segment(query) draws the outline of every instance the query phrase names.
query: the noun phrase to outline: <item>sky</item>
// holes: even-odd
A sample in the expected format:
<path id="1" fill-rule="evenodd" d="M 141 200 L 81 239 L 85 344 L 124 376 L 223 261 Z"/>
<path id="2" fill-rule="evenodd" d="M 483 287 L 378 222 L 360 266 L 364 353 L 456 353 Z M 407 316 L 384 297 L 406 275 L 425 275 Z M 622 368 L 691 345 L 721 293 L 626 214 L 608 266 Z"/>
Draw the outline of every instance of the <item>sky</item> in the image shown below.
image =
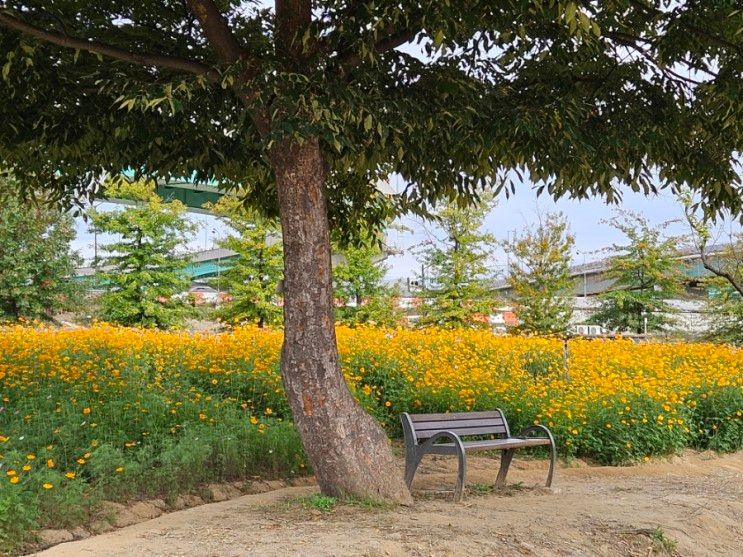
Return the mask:
<path id="1" fill-rule="evenodd" d="M 623 235 L 602 221 L 611 218 L 618 207 L 638 212 L 655 225 L 670 221 L 677 221 L 669 227 L 668 233 L 681 235 L 688 232 L 681 205 L 670 192 L 662 192 L 658 195 L 649 197 L 628 191 L 620 205 L 607 206 L 600 198 L 579 201 L 566 199 L 556 202 L 546 195 L 538 197 L 529 184 L 523 184 L 511 198 L 500 197 L 496 206 L 486 218 L 483 228 L 501 241 L 519 231 L 536 223 L 538 210 L 543 213 L 559 211 L 566 216 L 576 241 L 573 256 L 574 264 L 581 264 L 605 257 L 606 253 L 601 251 L 613 244 L 623 242 Z M 386 263 L 389 268 L 387 275 L 388 280 L 414 279 L 420 268 L 414 254 L 415 248 L 427 239 L 431 233 L 436 233 L 435 227 L 416 218 L 404 217 L 397 222 L 407 230 L 398 230 L 394 227 L 388 231 L 388 245 L 399 254 L 388 257 Z M 229 233 L 229 229 L 213 216 L 191 213 L 188 218 L 198 225 L 198 231 L 186 247 L 190 252 L 214 247 L 215 243 Z M 86 259 L 92 259 L 94 238 L 81 218 L 77 220 L 78 235 L 72 246 Z M 492 263 L 493 270 L 503 272 L 506 267 L 506 258 L 502 250 L 498 250 Z M 117 206 L 103 202 L 100 209 L 111 209 Z M 98 244 L 103 244 L 111 239 L 99 235 Z M 394 190 L 400 190 L 393 176 L 391 185 Z"/>

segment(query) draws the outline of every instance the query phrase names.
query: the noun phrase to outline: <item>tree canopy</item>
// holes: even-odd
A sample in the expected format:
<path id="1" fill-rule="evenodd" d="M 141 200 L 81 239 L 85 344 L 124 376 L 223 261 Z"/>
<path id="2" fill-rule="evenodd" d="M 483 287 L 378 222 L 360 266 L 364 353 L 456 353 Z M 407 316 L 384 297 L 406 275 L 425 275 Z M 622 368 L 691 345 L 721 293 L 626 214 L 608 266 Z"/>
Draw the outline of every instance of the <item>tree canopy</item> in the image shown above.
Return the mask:
<path id="1" fill-rule="evenodd" d="M 361 224 L 382 223 L 392 210 L 420 210 L 420 201 L 471 194 L 485 184 L 509 189 L 526 176 L 555 196 L 600 194 L 615 200 L 624 185 L 648 192 L 665 185 L 686 184 L 700 191 L 706 208 L 741 211 L 741 185 L 736 166 L 743 138 L 742 35 L 743 15 L 736 0 L 681 2 L 622 0 L 610 2 L 510 0 L 506 2 L 465 1 L 373 2 L 278 0 L 275 9 L 256 2 L 233 0 L 152 1 L 4 0 L 0 3 L 0 116 L 6 124 L 0 132 L 0 159 L 16 170 L 29 192 L 42 187 L 61 197 L 90 195 L 100 175 L 132 168 L 138 175 L 216 180 L 223 188 L 238 190 L 263 211 L 278 212 L 269 151 L 285 137 L 317 138 L 329 171 L 328 197 L 332 222 L 350 233 Z M 409 186 L 391 203 L 373 188 L 376 177 L 397 171 Z"/>

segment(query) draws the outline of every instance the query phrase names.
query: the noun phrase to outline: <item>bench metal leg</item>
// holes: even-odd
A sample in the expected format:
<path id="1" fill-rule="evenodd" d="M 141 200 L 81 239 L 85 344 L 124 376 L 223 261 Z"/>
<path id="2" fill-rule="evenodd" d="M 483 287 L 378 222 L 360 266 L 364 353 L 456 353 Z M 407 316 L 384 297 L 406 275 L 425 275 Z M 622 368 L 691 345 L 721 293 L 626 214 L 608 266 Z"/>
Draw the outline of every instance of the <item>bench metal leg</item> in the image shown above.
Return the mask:
<path id="1" fill-rule="evenodd" d="M 495 487 L 501 487 L 505 485 L 506 477 L 512 460 L 516 449 L 508 449 L 501 452 L 501 462 L 500 467 L 495 483 Z"/>
<path id="2" fill-rule="evenodd" d="M 556 448 L 553 440 L 551 440 L 550 449 L 550 463 L 549 470 L 546 483 L 546 487 L 551 487 L 552 483 L 554 470 L 556 463 Z"/>
<path id="3" fill-rule="evenodd" d="M 411 488 L 414 476 L 421 461 L 423 454 L 415 450 L 415 448 L 407 447 L 405 455 L 405 481 L 409 491 Z"/>
<path id="4" fill-rule="evenodd" d="M 457 485 L 455 489 L 454 496 L 454 501 L 458 502 L 462 500 L 464 490 L 466 471 L 466 456 L 465 451 L 460 449 L 458 452 L 458 474 Z"/>

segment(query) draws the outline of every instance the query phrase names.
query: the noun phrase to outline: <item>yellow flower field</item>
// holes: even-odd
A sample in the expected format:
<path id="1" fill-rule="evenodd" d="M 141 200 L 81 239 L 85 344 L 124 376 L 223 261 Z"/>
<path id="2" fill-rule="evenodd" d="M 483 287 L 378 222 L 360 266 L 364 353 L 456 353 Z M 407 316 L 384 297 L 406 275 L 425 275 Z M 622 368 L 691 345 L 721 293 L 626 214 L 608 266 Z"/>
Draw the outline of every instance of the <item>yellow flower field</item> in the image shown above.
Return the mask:
<path id="1" fill-rule="evenodd" d="M 27 522 L 15 520 L 17 529 L 75 519 L 71 509 L 83 516 L 96 497 L 117 498 L 146 495 L 172 495 L 205 482 L 245 478 L 255 474 L 279 476 L 307 473 L 307 463 L 290 419 L 279 372 L 280 331 L 245 328 L 214 336 L 128 329 L 99 325 L 88 329 L 68 331 L 23 327 L 0 328 L 0 503 L 28 510 Z M 337 334 L 345 375 L 358 400 L 394 435 L 399 434 L 398 413 L 503 408 L 514 431 L 534 422 L 551 426 L 563 454 L 585 456 L 614 465 L 690 447 L 732 451 L 743 446 L 743 350 L 710 344 L 636 344 L 628 340 L 570 340 L 566 354 L 562 340 L 495 336 L 483 331 L 351 329 L 340 327 Z"/>

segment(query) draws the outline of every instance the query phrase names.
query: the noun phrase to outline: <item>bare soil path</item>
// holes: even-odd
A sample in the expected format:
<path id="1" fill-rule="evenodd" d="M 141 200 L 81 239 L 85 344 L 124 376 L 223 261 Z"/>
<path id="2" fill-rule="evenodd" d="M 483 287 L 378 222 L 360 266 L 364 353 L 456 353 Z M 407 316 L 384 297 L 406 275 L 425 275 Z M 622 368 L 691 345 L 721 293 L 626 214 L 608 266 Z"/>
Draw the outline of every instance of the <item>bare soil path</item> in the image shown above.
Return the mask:
<path id="1" fill-rule="evenodd" d="M 553 492 L 535 487 L 543 481 L 547 464 L 542 461 L 515 461 L 508 478 L 512 486 L 499 492 L 480 494 L 495 477 L 498 461 L 483 457 L 469 459 L 468 484 L 471 489 L 463 503 L 454 504 L 444 495 L 434 495 L 435 491 L 453 487 L 455 459 L 427 457 L 415 480 L 415 506 L 384 509 L 342 504 L 325 513 L 303 504 L 298 498 L 317 492 L 313 487 L 294 487 L 191 508 L 87 539 L 58 545 L 37 555 L 48 557 L 129 556 L 379 556 L 576 556 L 585 555 L 626 556 L 630 555 L 743 556 L 743 452 L 725 456 L 693 453 L 628 468 L 593 467 L 580 462 L 557 470 Z M 665 547 L 651 536 L 658 528 L 668 541 Z"/>

